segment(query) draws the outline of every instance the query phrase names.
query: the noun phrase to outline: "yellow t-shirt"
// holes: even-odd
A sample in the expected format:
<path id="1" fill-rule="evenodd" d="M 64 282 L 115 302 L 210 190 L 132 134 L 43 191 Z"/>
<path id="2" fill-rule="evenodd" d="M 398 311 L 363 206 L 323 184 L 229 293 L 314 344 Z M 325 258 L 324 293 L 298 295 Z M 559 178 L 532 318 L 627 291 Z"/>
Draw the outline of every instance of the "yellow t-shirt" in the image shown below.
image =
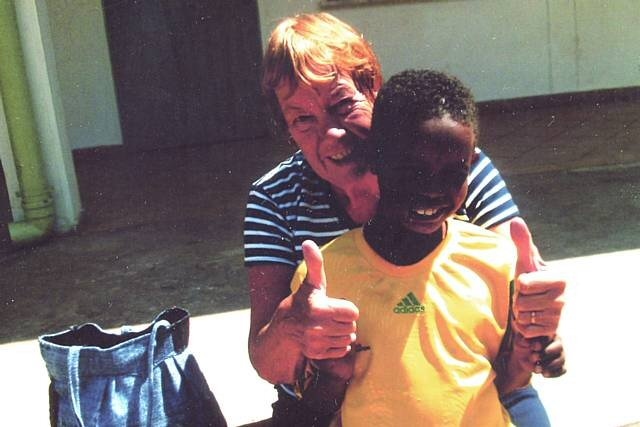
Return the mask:
<path id="1" fill-rule="evenodd" d="M 361 313 L 357 325 L 357 342 L 371 349 L 357 353 L 354 376 L 347 390 L 342 409 L 342 425 L 346 427 L 359 426 L 423 426 L 495 426 L 510 425 L 509 416 L 499 402 L 491 362 L 496 358 L 507 323 L 509 310 L 509 285 L 514 273 L 515 249 L 510 241 L 494 233 L 461 221 L 449 220 L 447 235 L 438 247 L 424 259 L 410 266 L 395 266 L 377 255 L 366 242 L 361 228 L 352 230 L 323 247 L 328 296 L 348 299 L 357 305 Z M 292 289 L 296 290 L 307 273 L 303 262 L 293 279 Z"/>

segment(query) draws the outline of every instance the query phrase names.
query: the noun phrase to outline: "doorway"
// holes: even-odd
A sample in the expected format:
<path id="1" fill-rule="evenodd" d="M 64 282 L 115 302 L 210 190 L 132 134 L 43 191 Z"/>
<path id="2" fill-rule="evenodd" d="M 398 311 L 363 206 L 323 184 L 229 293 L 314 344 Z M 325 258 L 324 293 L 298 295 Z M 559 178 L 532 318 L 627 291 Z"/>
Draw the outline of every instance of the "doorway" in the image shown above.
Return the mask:
<path id="1" fill-rule="evenodd" d="M 190 145 L 210 145 L 218 142 L 259 138 L 267 134 L 264 118 L 264 108 L 259 85 L 261 47 L 257 0 L 103 0 L 109 47 L 125 148 L 136 151 Z"/>

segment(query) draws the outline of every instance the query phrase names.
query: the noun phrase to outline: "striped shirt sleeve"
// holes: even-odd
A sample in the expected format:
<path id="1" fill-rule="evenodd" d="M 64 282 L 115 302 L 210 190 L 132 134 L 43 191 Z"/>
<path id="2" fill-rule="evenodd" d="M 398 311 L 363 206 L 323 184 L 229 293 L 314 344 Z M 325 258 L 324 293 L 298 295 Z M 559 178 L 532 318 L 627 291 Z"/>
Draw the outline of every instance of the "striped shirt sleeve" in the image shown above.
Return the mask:
<path id="1" fill-rule="evenodd" d="M 249 193 L 244 225 L 244 235 L 245 265 L 265 263 L 274 263 L 297 266 L 293 234 L 285 217 L 285 213 L 281 211 L 271 197 L 259 187 L 254 185 Z"/>
<path id="2" fill-rule="evenodd" d="M 477 159 L 472 165 L 468 181 L 469 185 L 467 198 L 465 202 L 466 214 L 470 222 L 485 228 L 493 227 L 519 215 L 519 211 L 502 177 L 489 158 L 480 150 L 476 147 Z"/>

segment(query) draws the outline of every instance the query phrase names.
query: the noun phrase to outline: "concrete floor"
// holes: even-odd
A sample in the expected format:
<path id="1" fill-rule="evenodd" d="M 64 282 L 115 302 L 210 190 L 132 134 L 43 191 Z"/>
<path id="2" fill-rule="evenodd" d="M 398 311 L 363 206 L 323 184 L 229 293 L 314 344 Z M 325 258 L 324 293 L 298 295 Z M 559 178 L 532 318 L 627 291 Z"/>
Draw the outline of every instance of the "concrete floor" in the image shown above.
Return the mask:
<path id="1" fill-rule="evenodd" d="M 138 153 L 99 150 L 75 156 L 84 209 L 83 223 L 74 234 L 55 237 L 35 247 L 15 249 L 0 256 L 0 285 L 3 308 L 0 320 L 0 367 L 5 383 L 16 385 L 0 391 L 0 401 L 10 404 L 0 414 L 0 425 L 45 425 L 47 418 L 46 373 L 33 338 L 83 322 L 94 322 L 106 327 L 146 323 L 166 306 L 177 305 L 187 308 L 194 317 L 190 344 L 232 426 L 268 417 L 273 390 L 255 376 L 246 356 L 248 303 L 242 259 L 242 220 L 248 183 L 286 156 L 290 148 L 267 141 L 239 141 L 213 146 Z M 569 373 L 561 379 L 536 381 L 555 425 L 617 426 L 640 420 L 640 412 L 633 398 L 640 378 L 634 364 L 639 349 L 633 337 L 632 306 L 637 300 L 635 264 L 640 257 L 640 101 L 633 97 L 615 100 L 584 99 L 580 102 L 511 110 L 491 109 L 483 111 L 481 144 L 501 170 L 543 254 L 572 277 L 562 329 L 569 357 Z"/>

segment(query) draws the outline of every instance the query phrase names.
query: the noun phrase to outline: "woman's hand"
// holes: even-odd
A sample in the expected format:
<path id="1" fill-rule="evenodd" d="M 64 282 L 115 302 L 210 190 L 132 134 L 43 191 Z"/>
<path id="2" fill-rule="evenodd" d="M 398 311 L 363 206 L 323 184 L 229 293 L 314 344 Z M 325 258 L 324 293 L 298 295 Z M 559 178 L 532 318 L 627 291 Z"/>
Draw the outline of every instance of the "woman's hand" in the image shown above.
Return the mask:
<path id="1" fill-rule="evenodd" d="M 307 274 L 305 279 L 293 296 L 292 311 L 291 315 L 296 318 L 301 326 L 300 344 L 303 355 L 310 359 L 333 359 L 343 357 L 351 351 L 351 345 L 356 341 L 356 324 L 359 314 L 358 308 L 350 301 L 328 297 L 326 293 L 326 278 L 323 266 L 323 259 L 319 247 L 313 242 L 308 240 L 302 243 L 303 254 L 307 268 Z"/>
<path id="2" fill-rule="evenodd" d="M 249 339 L 249 347 L 250 357 L 254 367 L 262 378 L 273 383 L 293 383 L 297 375 L 303 368 L 306 359 L 318 359 L 339 358 L 348 354 L 356 337 L 356 323 L 359 314 L 356 306 L 349 301 L 328 297 L 326 293 L 326 281 L 321 253 L 316 244 L 307 240 L 303 245 L 304 258 L 307 265 L 307 275 L 300 287 L 293 295 L 288 293 L 293 270 L 282 268 L 253 267 L 249 269 L 249 276 L 251 295 L 251 329 Z"/>
<path id="3" fill-rule="evenodd" d="M 565 279 L 556 271 L 548 269 L 540 256 L 537 248 L 534 244 L 528 228 L 522 218 L 514 218 L 510 223 L 510 231 L 511 237 L 517 247 L 518 259 L 516 267 L 516 290 L 513 305 L 515 319 L 514 328 L 526 338 L 541 337 L 555 337 L 564 303 L 564 293 L 566 285 Z"/>

